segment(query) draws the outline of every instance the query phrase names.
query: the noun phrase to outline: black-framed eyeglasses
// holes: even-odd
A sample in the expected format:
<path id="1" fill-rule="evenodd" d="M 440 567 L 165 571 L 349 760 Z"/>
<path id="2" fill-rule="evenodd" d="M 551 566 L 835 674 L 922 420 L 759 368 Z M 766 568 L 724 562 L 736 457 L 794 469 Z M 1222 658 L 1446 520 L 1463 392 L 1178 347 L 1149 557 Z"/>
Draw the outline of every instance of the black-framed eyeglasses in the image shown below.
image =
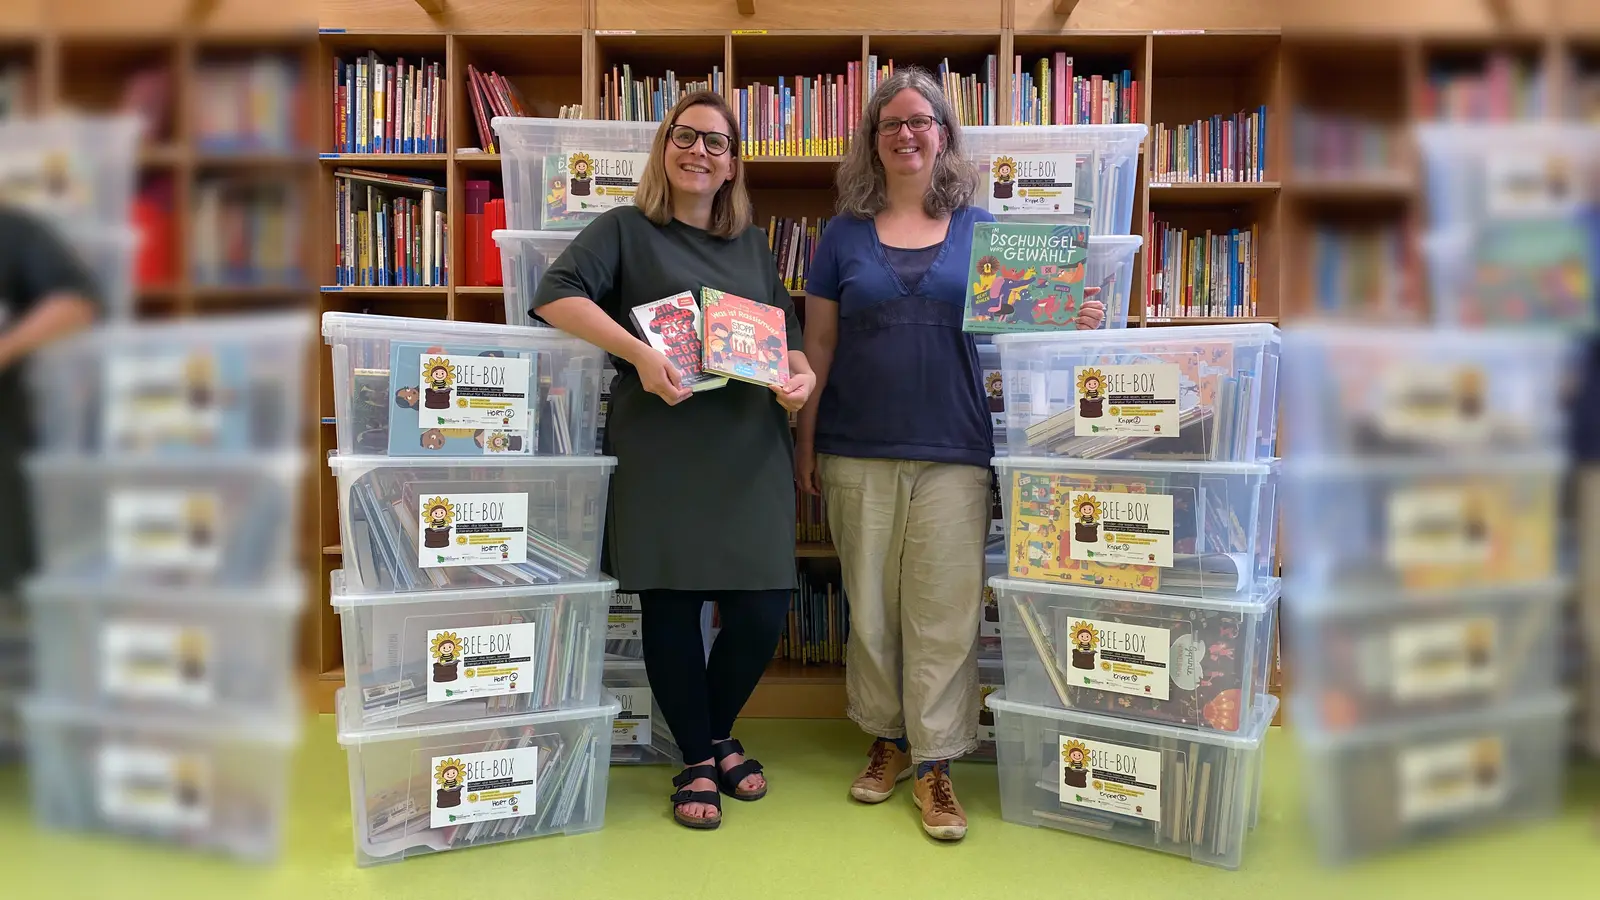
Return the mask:
<path id="1" fill-rule="evenodd" d="M 881 118 L 877 124 L 877 134 L 886 137 L 894 136 L 901 130 L 902 126 L 908 126 L 912 132 L 927 132 L 936 123 L 943 123 L 934 116 L 918 114 L 905 119 L 895 118 Z"/>
<path id="2" fill-rule="evenodd" d="M 726 133 L 715 131 L 702 131 L 682 124 L 672 126 L 669 136 L 673 144 L 682 149 L 690 149 L 697 140 L 703 140 L 705 151 L 712 156 L 721 156 L 728 152 L 733 145 L 733 138 Z"/>

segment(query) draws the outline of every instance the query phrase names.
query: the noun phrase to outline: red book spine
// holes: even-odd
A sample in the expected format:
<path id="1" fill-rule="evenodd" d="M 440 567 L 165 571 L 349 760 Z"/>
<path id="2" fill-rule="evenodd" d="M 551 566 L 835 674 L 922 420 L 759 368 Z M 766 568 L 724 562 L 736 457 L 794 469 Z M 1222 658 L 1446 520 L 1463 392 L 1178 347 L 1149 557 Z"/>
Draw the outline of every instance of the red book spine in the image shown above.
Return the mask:
<path id="1" fill-rule="evenodd" d="M 501 255 L 498 246 L 492 238 L 492 231 L 506 228 L 505 200 L 501 199 L 486 201 L 481 219 L 480 240 L 482 251 L 481 273 L 486 286 L 503 286 Z"/>
<path id="2" fill-rule="evenodd" d="M 491 183 L 485 180 L 470 180 L 465 183 L 465 202 L 466 230 L 463 236 L 463 258 L 460 285 L 485 285 L 484 256 L 486 242 L 493 244 L 492 239 L 483 231 L 482 224 L 484 209 L 490 199 Z"/>

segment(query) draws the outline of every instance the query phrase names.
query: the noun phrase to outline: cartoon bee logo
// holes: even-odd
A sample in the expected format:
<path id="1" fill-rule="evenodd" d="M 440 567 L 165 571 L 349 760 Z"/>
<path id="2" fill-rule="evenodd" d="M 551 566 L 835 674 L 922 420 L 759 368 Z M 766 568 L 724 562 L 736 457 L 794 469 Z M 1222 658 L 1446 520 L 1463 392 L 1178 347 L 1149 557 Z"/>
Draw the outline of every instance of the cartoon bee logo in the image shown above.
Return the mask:
<path id="1" fill-rule="evenodd" d="M 1066 785 L 1081 788 L 1087 786 L 1088 778 L 1089 748 L 1083 742 L 1076 740 L 1067 740 L 1062 746 L 1063 781 Z"/>

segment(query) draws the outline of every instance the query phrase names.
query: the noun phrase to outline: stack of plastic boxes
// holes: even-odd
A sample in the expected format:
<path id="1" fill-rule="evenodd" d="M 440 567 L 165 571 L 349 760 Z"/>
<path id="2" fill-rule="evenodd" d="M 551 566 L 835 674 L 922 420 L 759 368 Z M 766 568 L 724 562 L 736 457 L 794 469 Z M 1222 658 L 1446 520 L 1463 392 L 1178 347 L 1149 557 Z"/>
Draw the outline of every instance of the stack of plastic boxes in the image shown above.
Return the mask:
<path id="1" fill-rule="evenodd" d="M 502 170 L 509 228 L 493 234 L 501 253 L 507 323 L 538 326 L 544 323 L 528 311 L 543 274 L 585 226 L 605 210 L 633 204 L 633 192 L 660 123 L 513 117 L 497 117 L 490 122 L 502 146 Z M 607 635 L 605 684 L 623 706 L 613 741 L 614 763 L 678 763 L 679 752 L 663 719 L 653 714 L 654 703 L 643 668 L 638 596 L 618 593 L 615 599 Z M 609 357 L 603 355 L 603 388 L 607 393 L 614 374 Z M 706 606 L 702 625 L 709 653 L 712 607 Z"/>
<path id="2" fill-rule="evenodd" d="M 1257 821 L 1264 737 L 1279 705 L 1266 689 L 1280 585 L 1274 576 L 1278 463 L 1273 457 L 1279 336 L 1271 325 L 1216 326 L 996 336 L 1003 359 L 1010 455 L 996 460 L 1007 529 L 1007 578 L 991 581 L 999 604 L 1005 687 L 986 702 L 994 712 L 1003 818 L 1149 848 L 1229 869 L 1240 866 L 1245 835 Z"/>
<path id="3" fill-rule="evenodd" d="M 35 647 L 36 691 L 24 707 L 36 818 L 52 828 L 117 832 L 259 860 L 278 855 L 300 720 L 294 664 L 298 617 L 308 591 L 296 563 L 302 540 L 304 384 L 314 326 L 311 316 L 295 315 L 209 318 L 171 324 L 111 325 L 52 347 L 37 356 L 29 372 L 43 444 L 26 465 L 34 497 L 33 531 L 40 550 L 40 573 L 26 585 Z"/>
<path id="4" fill-rule="evenodd" d="M 981 174 L 980 194 L 974 201 L 1003 222 L 1087 224 L 1092 231 L 1084 285 L 1098 287 L 1107 312 L 1102 327 L 1114 330 L 1126 326 L 1135 263 L 1143 238 L 1129 233 L 1140 146 L 1147 135 L 1147 125 L 981 126 L 963 129 L 964 152 Z M 1001 662 L 1000 615 L 990 578 L 1005 576 L 1005 530 L 999 502 L 989 538 L 979 634 L 978 669 L 981 696 L 985 698 L 1005 685 Z M 1009 454 L 1001 356 L 990 335 L 975 335 L 993 423 L 996 456 Z M 980 704 L 977 748 L 965 758 L 977 761 L 993 761 L 995 712 Z M 1075 199 L 1073 208 L 1019 203 L 1031 183 L 1057 196 L 1069 192 Z"/>
<path id="5" fill-rule="evenodd" d="M 621 706 L 601 684 L 606 623 L 616 583 L 599 574 L 600 552 L 612 458 L 594 455 L 601 351 L 556 330 L 436 320 L 326 313 L 322 325 L 332 356 L 338 452 L 330 458 L 338 495 L 344 569 L 332 574 L 331 601 L 341 618 L 346 684 L 338 693 L 338 740 L 347 750 L 356 859 L 362 865 L 542 835 L 591 831 L 603 825 L 612 730 Z"/>
<path id="6" fill-rule="evenodd" d="M 1571 202 L 1572 174 L 1594 168 L 1597 131 L 1538 126 L 1431 126 L 1421 134 L 1430 190 L 1431 252 L 1456 241 L 1468 250 L 1434 286 L 1434 327 L 1304 327 L 1287 333 L 1286 532 L 1291 600 L 1285 622 L 1286 658 L 1292 661 L 1290 717 L 1306 755 L 1308 805 L 1322 860 L 1337 864 L 1463 831 L 1553 815 L 1561 808 L 1568 705 L 1558 673 L 1564 604 L 1570 585 L 1560 561 L 1566 452 L 1563 394 L 1576 357 L 1575 330 L 1592 316 L 1587 286 L 1579 306 L 1565 307 L 1550 295 L 1582 285 L 1553 271 L 1573 258 L 1561 237 L 1589 199 Z M 1499 267 L 1521 272 L 1516 291 L 1495 293 Z M 1481 240 L 1511 245 L 1485 250 Z"/>

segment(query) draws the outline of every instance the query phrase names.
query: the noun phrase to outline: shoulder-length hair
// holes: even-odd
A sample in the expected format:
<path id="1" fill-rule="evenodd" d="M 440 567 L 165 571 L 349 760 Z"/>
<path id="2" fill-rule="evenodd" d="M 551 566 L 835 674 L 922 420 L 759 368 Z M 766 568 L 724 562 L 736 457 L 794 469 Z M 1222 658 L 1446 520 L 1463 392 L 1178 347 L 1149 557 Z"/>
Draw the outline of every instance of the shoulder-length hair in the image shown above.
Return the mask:
<path id="1" fill-rule="evenodd" d="M 685 111 L 694 106 L 710 106 L 722 115 L 731 139 L 728 153 L 732 166 L 732 178 L 723 184 L 714 197 L 708 232 L 722 238 L 732 238 L 742 233 L 752 222 L 751 202 L 746 187 L 738 125 L 733 113 L 719 94 L 707 90 L 688 93 L 679 100 L 662 122 L 652 141 L 650 153 L 634 197 L 634 204 L 657 226 L 666 225 L 673 217 L 671 187 L 666 170 L 665 155 L 671 129 Z"/>
<path id="2" fill-rule="evenodd" d="M 930 217 L 940 218 L 968 204 L 977 188 L 977 169 L 963 154 L 961 129 L 956 113 L 937 80 L 924 69 L 913 66 L 899 68 L 878 86 L 864 107 L 845 159 L 838 168 L 836 178 L 838 197 L 837 208 L 840 213 L 865 218 L 873 217 L 885 207 L 887 200 L 885 174 L 877 148 L 877 129 L 884 107 L 903 90 L 915 90 L 927 100 L 945 136 L 944 147 L 935 160 L 930 185 L 923 199 L 923 208 Z"/>

